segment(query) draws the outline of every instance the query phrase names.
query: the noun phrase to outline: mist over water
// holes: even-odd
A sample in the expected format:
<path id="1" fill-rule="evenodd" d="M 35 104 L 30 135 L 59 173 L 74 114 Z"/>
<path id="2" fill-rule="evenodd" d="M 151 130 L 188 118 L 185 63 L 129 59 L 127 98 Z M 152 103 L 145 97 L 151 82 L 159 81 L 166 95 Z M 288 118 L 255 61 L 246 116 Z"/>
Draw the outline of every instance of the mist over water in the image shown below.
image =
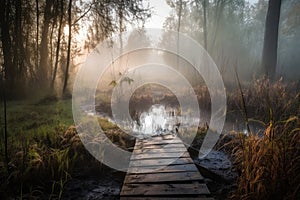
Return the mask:
<path id="1" fill-rule="evenodd" d="M 167 133 L 175 133 L 176 131 L 176 127 L 178 130 L 180 123 L 181 119 L 179 115 L 177 115 L 178 111 L 177 109 L 171 108 L 166 108 L 165 106 L 156 104 L 156 105 L 151 106 L 151 107 L 148 112 L 144 112 L 140 115 L 139 120 L 133 127 L 133 131 L 140 134 L 145 136 L 149 136 Z"/>

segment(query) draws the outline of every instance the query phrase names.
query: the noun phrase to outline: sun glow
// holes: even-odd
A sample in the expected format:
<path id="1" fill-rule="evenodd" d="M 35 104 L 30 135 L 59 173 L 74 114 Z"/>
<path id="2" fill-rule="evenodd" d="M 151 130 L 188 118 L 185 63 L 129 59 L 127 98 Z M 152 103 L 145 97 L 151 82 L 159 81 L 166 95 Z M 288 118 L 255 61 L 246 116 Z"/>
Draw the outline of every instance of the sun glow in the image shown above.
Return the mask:
<path id="1" fill-rule="evenodd" d="M 84 25 L 85 26 L 81 26 L 79 30 L 75 32 L 72 26 L 71 32 L 72 34 L 72 39 L 73 39 L 77 40 L 75 41 L 79 43 L 85 43 L 83 42 L 87 39 L 87 35 L 88 27 Z M 63 31 L 64 34 L 67 38 L 69 35 L 69 25 L 65 25 L 67 26 L 64 26 Z"/>
<path id="2" fill-rule="evenodd" d="M 68 25 L 64 26 L 64 27 L 63 31 L 65 36 L 68 36 L 69 34 L 69 25 Z"/>

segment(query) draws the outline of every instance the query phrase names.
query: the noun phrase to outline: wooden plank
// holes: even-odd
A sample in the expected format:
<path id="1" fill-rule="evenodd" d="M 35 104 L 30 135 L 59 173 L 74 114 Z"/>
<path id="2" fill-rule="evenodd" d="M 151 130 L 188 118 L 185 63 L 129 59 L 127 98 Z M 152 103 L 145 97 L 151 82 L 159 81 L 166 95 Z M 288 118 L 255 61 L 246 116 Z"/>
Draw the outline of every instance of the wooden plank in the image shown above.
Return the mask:
<path id="1" fill-rule="evenodd" d="M 155 153 L 153 154 L 159 153 L 163 154 L 164 153 L 181 152 L 186 152 L 186 148 L 184 147 L 180 147 L 182 148 L 167 148 L 151 149 L 135 149 L 135 151 L 133 151 L 132 155 L 137 155 L 143 153 L 148 153 L 146 154 Z"/>
<path id="2" fill-rule="evenodd" d="M 156 136 L 146 139 L 137 139 L 131 158 L 129 168 L 123 184 L 120 196 L 122 200 L 130 199 L 135 200 L 143 199 L 165 200 L 169 199 L 174 200 L 193 199 L 212 200 L 212 198 L 208 198 L 210 193 L 206 185 L 204 183 L 203 185 L 204 179 L 193 162 L 180 138 L 174 135 L 167 135 L 163 136 Z"/>
<path id="3" fill-rule="evenodd" d="M 130 175 L 126 176 L 125 180 L 126 184 L 139 183 L 160 183 L 165 182 L 163 183 L 170 182 L 175 182 L 177 183 L 191 181 L 203 181 L 203 177 L 198 173 L 200 172 L 177 172 L 173 173 L 164 173 L 162 174 L 158 173 L 140 174 L 134 175 Z"/>
<path id="4" fill-rule="evenodd" d="M 171 148 L 185 148 L 185 146 L 181 143 L 176 143 L 178 144 L 174 144 L 160 145 L 136 145 L 134 149 L 134 150 L 137 149 L 142 149 L 140 148 L 149 149 L 156 149 Z"/>
<path id="5" fill-rule="evenodd" d="M 129 168 L 128 172 L 128 176 L 130 174 L 138 174 L 149 173 L 149 172 L 153 173 L 153 172 L 157 173 L 161 173 L 178 172 L 198 172 L 198 171 L 197 167 L 193 164 L 185 164 L 181 165 L 169 165 L 164 167 L 152 166 L 137 167 L 133 167 Z"/>
<path id="6" fill-rule="evenodd" d="M 144 160 L 135 160 L 131 161 L 129 166 L 131 167 L 144 166 L 157 166 L 164 165 L 166 166 L 171 164 L 173 165 L 184 164 L 188 164 L 193 163 L 192 159 L 190 157 L 188 158 L 180 158 L 176 159 L 172 158 L 154 159 Z"/>
<path id="7" fill-rule="evenodd" d="M 122 191 L 121 192 L 121 196 L 153 196 L 160 196 L 179 195 L 185 196 L 188 195 L 208 195 L 210 194 L 208 189 L 206 185 L 204 184 L 200 184 L 196 182 L 197 183 L 185 184 L 127 184 L 123 185 Z"/>
<path id="8" fill-rule="evenodd" d="M 175 144 L 183 144 L 181 140 L 162 140 L 160 141 L 150 141 L 138 142 L 136 141 L 135 145 L 140 146 L 145 146 L 154 145 L 158 146 L 160 145 Z"/>
<path id="9" fill-rule="evenodd" d="M 147 197 L 121 197 L 120 200 L 214 200 L 213 198 L 205 197 L 204 197 L 200 195 L 197 197 L 180 197 L 182 198 L 178 197 L 153 197 L 155 196 Z"/>
<path id="10" fill-rule="evenodd" d="M 139 140 L 139 142 L 157 142 L 162 141 L 169 142 L 176 141 L 180 141 L 182 140 L 178 137 L 169 137 L 166 139 L 162 137 L 154 137 L 152 138 L 147 139 L 145 140 Z"/>
<path id="11" fill-rule="evenodd" d="M 178 136 L 170 134 L 166 134 L 168 135 L 160 135 L 151 137 L 150 139 L 154 140 L 159 139 L 170 140 L 168 139 L 178 138 Z"/>
<path id="12" fill-rule="evenodd" d="M 170 134 L 166 134 L 168 135 L 155 135 L 147 138 L 141 139 L 137 139 L 137 141 L 153 140 L 163 140 L 161 139 L 166 140 L 170 140 L 175 138 L 179 138 L 178 136 Z"/>
<path id="13" fill-rule="evenodd" d="M 135 160 L 152 159 L 171 158 L 185 157 L 185 158 L 189 157 L 189 153 L 187 152 L 167 152 L 169 153 L 163 152 L 165 153 L 148 153 L 136 154 L 132 154 L 131 156 L 131 160 Z"/>

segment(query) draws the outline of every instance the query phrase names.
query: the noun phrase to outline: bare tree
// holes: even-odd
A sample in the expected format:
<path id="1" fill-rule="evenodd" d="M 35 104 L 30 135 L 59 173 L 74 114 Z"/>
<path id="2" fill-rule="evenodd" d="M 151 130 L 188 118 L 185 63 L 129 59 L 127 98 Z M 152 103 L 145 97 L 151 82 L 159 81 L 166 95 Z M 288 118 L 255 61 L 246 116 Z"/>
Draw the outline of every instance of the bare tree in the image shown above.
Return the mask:
<path id="1" fill-rule="evenodd" d="M 181 24 L 182 12 L 182 8 L 183 4 L 182 0 L 177 1 L 179 2 L 178 5 L 179 3 L 178 18 L 177 35 L 177 54 L 179 53 L 179 35 Z M 176 60 L 177 64 L 176 65 L 178 69 L 179 66 L 179 56 L 177 55 Z"/>
<path id="2" fill-rule="evenodd" d="M 49 50 L 48 46 L 49 42 L 49 26 L 51 21 L 51 17 L 52 7 L 54 1 L 50 0 L 46 0 L 45 8 L 44 13 L 44 22 L 42 30 L 41 40 L 40 49 L 40 59 L 39 70 L 40 74 L 39 81 L 42 87 L 43 89 L 48 80 L 49 54 L 48 56 Z"/>
<path id="3" fill-rule="evenodd" d="M 213 51 L 216 43 L 217 36 L 219 32 L 220 24 L 226 2 L 225 0 L 216 0 L 215 2 L 216 6 L 215 4 L 215 10 L 214 25 L 215 29 L 212 40 L 211 45 L 211 46 L 210 50 Z"/>
<path id="4" fill-rule="evenodd" d="M 262 66 L 264 70 L 265 75 L 272 79 L 275 77 L 277 61 L 278 36 L 278 32 L 280 15 L 281 4 L 281 0 L 269 0 L 268 10 L 267 13 L 265 25 L 264 44 L 263 49 L 262 62 Z"/>
<path id="5" fill-rule="evenodd" d="M 8 0 L 1 0 L 0 14 L 1 30 L 1 37 L 3 56 L 3 65 L 6 81 L 8 84 L 8 88 L 12 88 L 14 84 L 14 78 L 13 73 L 14 75 L 14 69 L 12 64 L 11 43 L 11 39 L 10 30 L 11 26 L 10 21 L 10 14 L 11 2 Z"/>
<path id="6" fill-rule="evenodd" d="M 203 12 L 203 23 L 204 39 L 204 47 L 206 51 L 207 49 L 207 0 L 203 0 L 202 2 Z"/>
<path id="7" fill-rule="evenodd" d="M 36 0 L 36 57 L 35 59 L 36 63 L 35 62 L 36 68 L 38 68 L 39 60 L 39 0 Z"/>
<path id="8" fill-rule="evenodd" d="M 200 11 L 200 3 L 203 10 L 203 26 L 202 24 L 203 28 L 203 41 L 205 50 L 207 50 L 207 39 L 208 41 L 207 36 L 207 11 L 208 3 L 210 3 L 206 0 L 196 0 L 195 2 L 198 10 Z"/>
<path id="9" fill-rule="evenodd" d="M 5 73 L 3 69 L 1 72 L 2 88 L 1 87 L 2 91 L 3 107 L 4 126 L 4 145 L 6 169 L 9 174 L 9 170 L 8 163 L 9 165 L 8 148 L 8 142 L 7 119 L 7 103 L 6 90 L 6 86 Z"/>
<path id="10" fill-rule="evenodd" d="M 59 2 L 60 7 L 59 11 L 60 15 L 58 28 L 57 39 L 56 52 L 55 57 L 55 61 L 53 74 L 50 87 L 52 91 L 53 89 L 55 80 L 57 72 L 58 65 L 60 52 L 61 39 L 62 33 L 62 29 L 64 13 L 64 4 L 63 0 L 62 0 L 60 1 Z"/>
<path id="11" fill-rule="evenodd" d="M 68 11 L 68 26 L 69 30 L 68 37 L 68 41 L 67 58 L 67 62 L 66 66 L 64 82 L 63 87 L 63 94 L 65 94 L 68 82 L 69 75 L 70 59 L 71 48 L 72 30 L 72 0 L 69 0 Z"/>

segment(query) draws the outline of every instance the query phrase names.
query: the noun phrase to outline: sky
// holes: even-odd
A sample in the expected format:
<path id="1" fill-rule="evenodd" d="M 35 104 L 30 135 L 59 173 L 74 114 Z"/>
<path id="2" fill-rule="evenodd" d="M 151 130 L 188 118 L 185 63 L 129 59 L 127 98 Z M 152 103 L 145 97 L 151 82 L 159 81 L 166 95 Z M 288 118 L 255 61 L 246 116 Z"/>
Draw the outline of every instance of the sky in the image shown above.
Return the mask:
<path id="1" fill-rule="evenodd" d="M 153 7 L 153 13 L 151 18 L 145 23 L 145 27 L 148 28 L 162 28 L 164 22 L 166 17 L 169 15 L 170 10 L 171 10 L 169 6 L 167 5 L 165 0 L 149 0 L 150 4 L 150 7 Z M 252 4 L 257 3 L 258 0 L 247 0 Z"/>

